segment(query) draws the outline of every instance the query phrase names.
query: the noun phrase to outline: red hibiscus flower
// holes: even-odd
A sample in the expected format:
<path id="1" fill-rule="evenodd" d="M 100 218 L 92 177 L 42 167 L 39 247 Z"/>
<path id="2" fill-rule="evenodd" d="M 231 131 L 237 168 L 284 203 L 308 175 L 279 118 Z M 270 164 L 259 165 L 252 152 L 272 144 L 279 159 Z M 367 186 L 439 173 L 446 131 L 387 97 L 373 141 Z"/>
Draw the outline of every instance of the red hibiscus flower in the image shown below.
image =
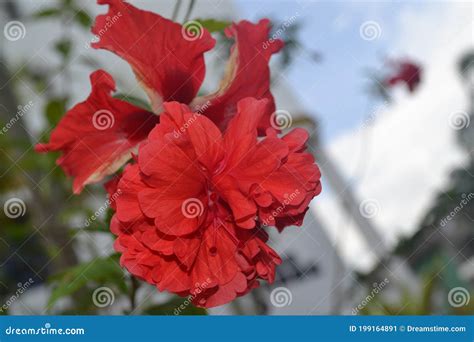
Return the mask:
<path id="1" fill-rule="evenodd" d="M 214 46 L 215 41 L 205 29 L 187 37 L 186 28 L 150 12 L 143 11 L 119 0 L 98 0 L 110 5 L 108 12 L 98 17 L 92 31 L 100 38 L 92 47 L 110 50 L 129 62 L 139 82 L 150 99 L 152 112 L 111 96 L 116 87 L 112 76 L 100 69 L 91 75 L 92 92 L 87 99 L 70 109 L 52 133 L 49 143 L 36 145 L 40 152 L 59 151 L 63 153 L 57 162 L 74 180 L 73 189 L 76 194 L 87 184 L 98 181 L 115 172 L 133 156 L 134 162 L 126 166 L 123 172 L 104 185 L 111 196 L 111 206 L 115 213 L 111 222 L 111 230 L 117 237 L 114 248 L 122 254 L 121 263 L 131 274 L 157 286 L 160 291 L 166 290 L 184 296 L 190 296 L 196 305 L 210 307 L 224 304 L 258 286 L 260 280 L 274 281 L 275 267 L 282 260 L 265 242 L 269 239 L 264 226 L 274 226 L 281 230 L 290 225 L 301 225 L 311 199 L 321 191 L 320 173 L 312 155 L 305 152 L 308 135 L 304 129 L 295 129 L 282 137 L 271 126 L 271 115 L 276 107 L 269 89 L 269 58 L 283 46 L 279 39 L 268 43 L 269 21 L 264 19 L 257 24 L 244 21 L 231 25 L 225 35 L 235 40 L 224 79 L 217 91 L 211 95 L 195 97 L 206 73 L 203 54 Z"/>
<path id="2" fill-rule="evenodd" d="M 248 98 L 238 102 L 237 113 L 231 120 L 224 133 L 208 118 L 177 102 L 165 103 L 160 122 L 150 133 L 147 140 L 140 146 L 136 163 L 127 166 L 120 180 L 111 182 L 108 187 L 110 193 L 119 192 L 111 229 L 118 237 L 115 244 L 116 249 L 122 253 L 121 262 L 132 274 L 156 286 L 161 291 L 166 290 L 184 296 L 189 296 L 196 305 L 210 307 L 224 304 L 258 286 L 258 279 L 274 281 L 275 266 L 282 261 L 266 243 L 268 236 L 263 229 L 265 225 L 274 225 L 281 229 L 288 225 L 299 225 L 311 199 L 321 191 L 320 173 L 312 155 L 304 151 L 308 133 L 303 129 L 295 129 L 281 138 L 269 127 L 265 138 L 259 139 L 257 134 L 259 123 L 268 110 L 269 100 Z"/>
<path id="3" fill-rule="evenodd" d="M 389 63 L 395 70 L 393 74 L 386 77 L 383 83 L 385 87 L 392 87 L 400 83 L 405 84 L 410 92 L 414 92 L 418 86 L 421 81 L 421 67 L 411 61 L 407 60 L 399 60 L 393 61 L 389 61 Z"/>
<path id="4" fill-rule="evenodd" d="M 193 36 L 187 35 L 186 28 L 156 14 L 138 9 L 120 0 L 99 0 L 99 4 L 108 4 L 109 8 L 106 14 L 98 16 L 92 30 L 98 40 L 92 47 L 111 51 L 127 61 L 131 66 L 139 83 L 143 87 L 151 102 L 153 113 L 112 97 L 115 86 L 112 76 L 100 69 L 91 75 L 92 91 L 86 100 L 70 109 L 52 133 L 49 143 L 36 145 L 36 150 L 40 152 L 59 151 L 63 154 L 57 161 L 67 174 L 74 178 L 73 191 L 78 194 L 86 184 L 96 182 L 118 170 L 129 159 L 159 120 L 158 116 L 162 111 L 164 101 L 176 101 L 189 105 L 191 109 L 209 117 L 220 129 L 224 129 L 235 114 L 237 101 L 248 96 L 269 99 L 268 113 L 262 116 L 258 125 L 260 134 L 270 125 L 270 114 L 274 111 L 273 97 L 269 89 L 269 71 L 268 64 L 270 57 L 282 47 L 280 39 L 264 45 L 268 38 L 269 30 L 269 20 L 261 20 L 257 25 L 244 20 L 227 28 L 225 34 L 234 41 L 225 76 L 218 90 L 211 95 L 196 97 L 205 75 L 204 53 L 214 47 L 215 41 L 204 28 Z"/>

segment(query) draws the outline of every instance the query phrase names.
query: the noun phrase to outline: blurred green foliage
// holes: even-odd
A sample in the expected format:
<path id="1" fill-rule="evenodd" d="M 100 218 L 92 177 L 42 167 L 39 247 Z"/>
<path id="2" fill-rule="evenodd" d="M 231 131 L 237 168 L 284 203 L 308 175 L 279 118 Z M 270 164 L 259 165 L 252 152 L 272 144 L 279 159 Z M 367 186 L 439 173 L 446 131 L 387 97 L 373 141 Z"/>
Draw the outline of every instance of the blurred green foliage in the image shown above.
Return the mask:
<path id="1" fill-rule="evenodd" d="M 106 192 L 99 186 L 89 186 L 79 197 L 72 194 L 71 181 L 56 164 L 59 153 L 38 154 L 32 149 L 37 140 L 26 128 L 24 118 L 20 115 L 10 130 L 0 135 L 0 198 L 5 200 L 15 195 L 26 203 L 26 213 L 20 218 L 12 219 L 2 215 L 0 219 L 1 230 L 0 235 L 0 302 L 5 302 L 17 289 L 17 283 L 33 276 L 35 285 L 47 284 L 52 290 L 48 303 L 48 312 L 67 314 L 97 314 L 103 309 L 94 305 L 92 298 L 94 290 L 101 286 L 106 286 L 112 290 L 115 296 L 130 302 L 130 308 L 122 313 L 169 315 L 187 299 L 173 296 L 167 302 L 159 304 L 147 301 L 148 308 L 143 308 L 136 302 L 141 283 L 120 266 L 118 254 L 113 254 L 107 257 L 96 255 L 86 262 L 80 262 L 77 253 L 80 249 L 78 239 L 85 233 L 91 241 L 98 235 L 114 238 L 108 228 L 113 211 L 109 208 L 105 216 L 94 219 L 86 225 L 86 219 L 94 216 L 96 199 L 106 199 Z M 50 133 L 71 106 L 71 68 L 78 61 L 92 68 L 101 67 L 93 57 L 81 56 L 71 33 L 74 29 L 89 32 L 92 22 L 92 17 L 73 0 L 59 0 L 49 7 L 43 8 L 24 20 L 54 22 L 61 26 L 63 34 L 48 47 L 57 54 L 59 63 L 37 64 L 27 56 L 10 70 L 3 69 L 0 77 L 13 80 L 7 89 L 9 93 L 1 100 L 5 104 L 0 117 L 0 125 L 5 126 L 14 115 L 19 104 L 29 102 L 21 97 L 20 87 L 25 84 L 38 96 L 33 105 L 42 104 L 41 113 L 47 126 L 39 135 L 41 141 L 47 141 Z M 213 19 L 200 19 L 201 24 L 215 34 L 220 34 L 229 23 Z M 149 103 L 130 95 L 117 94 L 114 96 L 149 110 Z M 188 303 L 182 314 L 206 314 L 206 310 L 195 307 Z M 63 86 L 59 90 L 52 86 L 58 79 Z M 67 305 L 58 309 L 57 304 L 64 299 Z"/>

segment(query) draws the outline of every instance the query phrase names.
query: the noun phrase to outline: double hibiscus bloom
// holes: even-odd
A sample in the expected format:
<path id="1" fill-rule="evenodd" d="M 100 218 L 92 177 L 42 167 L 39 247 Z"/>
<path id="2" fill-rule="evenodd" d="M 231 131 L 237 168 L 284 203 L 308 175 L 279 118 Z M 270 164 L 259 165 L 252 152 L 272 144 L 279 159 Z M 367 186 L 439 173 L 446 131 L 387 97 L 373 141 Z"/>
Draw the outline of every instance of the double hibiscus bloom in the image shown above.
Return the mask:
<path id="1" fill-rule="evenodd" d="M 114 52 L 130 64 L 138 81 L 150 99 L 152 112 L 111 96 L 116 87 L 112 76 L 101 69 L 91 75 L 92 92 L 86 100 L 70 109 L 52 133 L 49 143 L 36 145 L 38 152 L 61 151 L 62 155 L 57 162 L 74 180 L 73 189 L 78 194 L 86 184 L 99 181 L 115 173 L 129 161 L 121 174 L 112 178 L 105 186 L 113 202 L 114 215 L 111 222 L 111 230 L 117 237 L 114 248 L 122 254 L 121 263 L 130 273 L 154 285 L 160 290 L 191 297 L 196 306 L 209 307 L 225 304 L 257 287 L 260 279 L 272 282 L 281 259 L 266 243 L 268 236 L 263 227 L 269 225 L 282 229 L 290 225 L 301 225 L 309 203 L 321 190 L 320 173 L 312 155 L 304 151 L 308 135 L 304 129 L 296 128 L 281 138 L 271 124 L 271 117 L 276 108 L 270 91 L 269 58 L 282 47 L 282 41 L 274 40 L 265 50 L 263 42 L 268 41 L 269 21 L 263 19 L 257 25 L 244 20 L 227 28 L 225 34 L 234 41 L 224 79 L 216 93 L 201 97 L 196 96 L 205 74 L 204 53 L 214 47 L 215 41 L 204 28 L 193 40 L 187 37 L 182 26 L 153 13 L 141 10 L 119 0 L 98 0 L 109 5 L 108 13 L 97 17 L 92 32 L 101 38 L 91 46 Z M 119 18 L 112 25 L 111 18 Z"/>

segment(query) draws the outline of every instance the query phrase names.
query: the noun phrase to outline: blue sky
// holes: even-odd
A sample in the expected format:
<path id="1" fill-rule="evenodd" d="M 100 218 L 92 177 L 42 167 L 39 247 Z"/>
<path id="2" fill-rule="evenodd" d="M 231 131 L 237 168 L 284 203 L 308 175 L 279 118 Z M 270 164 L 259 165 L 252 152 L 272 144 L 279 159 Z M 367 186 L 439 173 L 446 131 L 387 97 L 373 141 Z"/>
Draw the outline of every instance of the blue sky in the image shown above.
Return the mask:
<path id="1" fill-rule="evenodd" d="M 473 48 L 473 5 L 468 2 L 453 1 L 437 2 L 370 2 L 248 1 L 238 0 L 243 17 L 249 17 L 254 20 L 266 16 L 275 17 L 282 21 L 299 12 L 298 21 L 305 23 L 299 38 L 308 48 L 320 51 L 323 56 L 322 64 L 314 64 L 299 58 L 288 74 L 294 93 L 298 95 L 306 110 L 321 117 L 325 149 L 350 185 L 360 204 L 367 200 L 376 205 L 377 213 L 371 220 L 387 244 L 392 246 L 402 237 L 409 237 L 417 230 L 420 221 L 439 192 L 447 188 L 452 170 L 463 166 L 466 157 L 459 148 L 451 120 L 453 114 L 467 110 L 467 99 L 456 66 L 460 57 Z M 333 191 L 323 179 L 323 194 L 313 201 L 313 212 L 318 215 L 326 231 L 347 263 L 358 269 L 369 269 L 375 260 L 357 227 L 345 213 L 340 203 L 343 195 Z M 366 67 L 381 68 L 385 56 L 413 58 L 423 66 L 422 82 L 415 94 L 409 94 L 403 89 L 396 89 L 393 103 L 382 108 L 371 125 L 362 125 L 365 117 L 374 111 L 376 103 L 368 104 L 368 97 L 364 90 L 365 80 L 363 72 Z M 371 41 L 363 40 L 359 33 L 360 25 L 367 21 L 376 21 L 381 27 L 381 38 Z"/>
<path id="2" fill-rule="evenodd" d="M 404 9 L 416 9 L 423 11 L 425 7 L 441 6 L 443 4 L 403 2 L 321 2 L 299 1 L 258 1 L 241 0 L 237 2 L 242 13 L 242 17 L 250 18 L 255 21 L 264 16 L 275 18 L 282 24 L 287 18 L 294 16 L 303 24 L 300 33 L 300 42 L 308 49 L 322 53 L 322 61 L 318 63 L 312 61 L 300 54 L 287 74 L 292 86 L 307 110 L 320 118 L 323 129 L 323 138 L 331 140 L 339 135 L 360 125 L 376 103 L 369 98 L 365 89 L 368 83 L 365 74 L 366 68 L 380 68 L 385 56 L 394 56 L 391 49 L 396 38 L 398 13 Z M 380 38 L 372 41 L 366 41 L 360 37 L 359 31 L 360 25 L 369 20 L 378 22 L 382 28 Z"/>

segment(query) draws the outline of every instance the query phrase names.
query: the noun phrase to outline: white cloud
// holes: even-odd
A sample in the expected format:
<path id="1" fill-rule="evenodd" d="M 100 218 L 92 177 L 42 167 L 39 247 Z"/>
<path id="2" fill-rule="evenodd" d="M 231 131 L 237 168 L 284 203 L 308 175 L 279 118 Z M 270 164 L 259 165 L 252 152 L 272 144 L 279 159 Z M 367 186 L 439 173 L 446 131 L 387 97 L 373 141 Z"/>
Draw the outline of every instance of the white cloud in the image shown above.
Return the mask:
<path id="1" fill-rule="evenodd" d="M 427 5 L 429 9 L 422 11 L 407 6 L 399 14 L 397 28 L 398 32 L 393 55 L 410 56 L 421 62 L 424 68 L 423 81 L 418 91 L 413 95 L 397 92 L 394 103 L 380 112 L 373 125 L 362 129 L 357 129 L 335 139 L 327 148 L 334 161 L 345 174 L 350 176 L 360 161 L 359 147 L 365 138 L 370 140 L 363 157 L 368 159 L 362 180 L 355 178 L 353 189 L 360 199 L 375 198 L 380 204 L 380 213 L 373 219 L 385 241 L 392 245 L 401 237 L 413 234 L 422 216 L 431 203 L 437 191 L 441 190 L 446 186 L 450 171 L 462 164 L 464 157 L 455 140 L 455 132 L 448 123 L 450 113 L 467 109 L 467 101 L 457 71 L 457 62 L 462 54 L 472 47 L 473 31 L 470 5 L 457 2 Z M 336 207 L 337 198 L 329 192 L 317 202 L 317 210 L 333 239 L 340 235 L 353 237 L 341 239 L 339 248 L 346 261 L 358 268 L 367 269 L 376 261 L 360 238 L 354 238 L 355 228 Z"/>

